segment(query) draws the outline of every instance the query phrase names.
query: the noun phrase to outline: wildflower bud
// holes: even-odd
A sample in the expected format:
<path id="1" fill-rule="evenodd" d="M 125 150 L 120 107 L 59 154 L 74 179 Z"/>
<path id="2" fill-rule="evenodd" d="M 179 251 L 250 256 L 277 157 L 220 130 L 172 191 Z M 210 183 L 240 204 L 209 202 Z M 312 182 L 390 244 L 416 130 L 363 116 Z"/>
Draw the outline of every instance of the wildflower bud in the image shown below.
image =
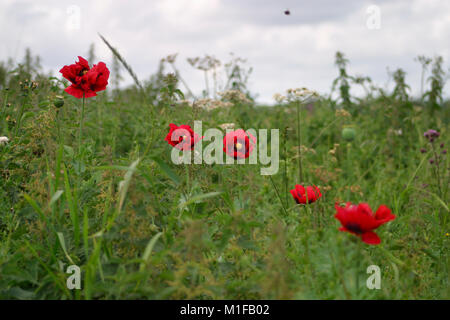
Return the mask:
<path id="1" fill-rule="evenodd" d="M 355 139 L 356 133 L 355 129 L 351 127 L 344 127 L 342 131 L 342 136 L 344 140 L 349 141 L 353 141 Z"/>
<path id="2" fill-rule="evenodd" d="M 425 153 L 427 150 L 425 148 L 421 148 L 420 151 L 421 153 Z"/>
<path id="3" fill-rule="evenodd" d="M 446 149 L 442 150 L 441 154 L 442 153 L 444 156 L 447 152 L 447 151 Z"/>
<path id="4" fill-rule="evenodd" d="M 440 148 L 444 148 L 444 143 L 441 143 L 440 146 Z"/>
<path id="5" fill-rule="evenodd" d="M 57 108 L 61 108 L 64 104 L 64 100 L 62 96 L 56 96 L 56 98 L 54 102 L 55 107 Z"/>
<path id="6" fill-rule="evenodd" d="M 430 164 L 434 164 L 434 159 L 430 159 L 429 162 Z"/>

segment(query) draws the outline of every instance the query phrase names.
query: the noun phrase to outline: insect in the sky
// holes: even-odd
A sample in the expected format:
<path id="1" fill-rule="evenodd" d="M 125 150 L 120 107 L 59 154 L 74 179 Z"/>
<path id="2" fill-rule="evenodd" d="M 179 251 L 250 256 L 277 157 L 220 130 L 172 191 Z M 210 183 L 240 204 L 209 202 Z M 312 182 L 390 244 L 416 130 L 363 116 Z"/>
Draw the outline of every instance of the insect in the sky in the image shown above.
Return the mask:
<path id="1" fill-rule="evenodd" d="M 290 15 L 290 10 L 288 9 L 287 8 L 284 12 L 285 15 Z"/>

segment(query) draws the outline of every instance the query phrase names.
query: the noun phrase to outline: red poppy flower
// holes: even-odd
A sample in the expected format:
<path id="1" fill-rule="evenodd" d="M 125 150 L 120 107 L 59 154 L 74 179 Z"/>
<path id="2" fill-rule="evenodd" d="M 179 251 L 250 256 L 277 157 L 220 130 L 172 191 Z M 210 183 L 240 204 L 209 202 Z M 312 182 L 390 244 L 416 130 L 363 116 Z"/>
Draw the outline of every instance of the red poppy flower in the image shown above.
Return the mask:
<path id="1" fill-rule="evenodd" d="M 248 158 L 253 150 L 256 143 L 256 138 L 250 133 L 246 132 L 242 129 L 235 130 L 237 131 L 228 132 L 225 136 L 223 140 L 223 146 L 224 144 L 223 150 L 226 154 L 235 159 L 239 158 L 241 159 Z"/>
<path id="2" fill-rule="evenodd" d="M 341 222 L 342 226 L 339 230 L 349 232 L 358 236 L 362 239 L 363 242 L 374 245 L 379 244 L 381 240 L 373 230 L 379 227 L 379 226 L 396 218 L 396 216 L 392 214 L 390 209 L 384 205 L 380 205 L 376 213 L 373 213 L 370 207 L 367 203 L 363 203 L 356 205 L 352 205 L 349 201 L 344 208 L 336 204 L 335 207 L 337 212 L 335 218 Z"/>
<path id="3" fill-rule="evenodd" d="M 64 77 L 71 82 L 71 85 L 65 89 L 67 93 L 77 98 L 87 97 L 92 97 L 97 95 L 96 92 L 104 90 L 108 84 L 108 80 L 110 72 L 102 61 L 90 68 L 88 61 L 80 56 L 78 56 L 79 61 L 74 64 L 68 66 L 64 66 L 60 71 Z"/>
<path id="4" fill-rule="evenodd" d="M 196 143 L 203 138 L 196 134 L 189 125 L 184 125 L 178 126 L 172 123 L 169 123 L 170 130 L 165 139 L 169 144 L 176 148 L 180 150 L 188 150 L 192 149 L 195 144 Z"/>
<path id="5" fill-rule="evenodd" d="M 298 204 L 303 204 L 312 203 L 319 199 L 322 195 L 319 188 L 316 186 L 307 186 L 305 191 L 304 186 L 296 184 L 295 189 L 290 190 L 290 192 L 294 198 L 294 199 L 297 203 Z"/>

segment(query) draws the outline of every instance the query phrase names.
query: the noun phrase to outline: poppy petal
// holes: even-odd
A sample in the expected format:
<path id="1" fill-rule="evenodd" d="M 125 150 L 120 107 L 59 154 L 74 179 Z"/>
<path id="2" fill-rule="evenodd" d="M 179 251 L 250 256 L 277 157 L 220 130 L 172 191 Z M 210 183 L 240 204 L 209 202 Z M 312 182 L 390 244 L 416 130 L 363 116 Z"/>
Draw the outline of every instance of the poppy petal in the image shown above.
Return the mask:
<path id="1" fill-rule="evenodd" d="M 374 232 L 369 231 L 362 234 L 361 238 L 363 242 L 368 243 L 366 244 L 376 245 L 382 242 L 378 235 Z"/>
<path id="2" fill-rule="evenodd" d="M 78 99 L 83 98 L 84 91 L 75 87 L 76 86 L 72 85 L 68 87 L 64 90 L 64 91 L 69 94 L 73 96 Z"/>

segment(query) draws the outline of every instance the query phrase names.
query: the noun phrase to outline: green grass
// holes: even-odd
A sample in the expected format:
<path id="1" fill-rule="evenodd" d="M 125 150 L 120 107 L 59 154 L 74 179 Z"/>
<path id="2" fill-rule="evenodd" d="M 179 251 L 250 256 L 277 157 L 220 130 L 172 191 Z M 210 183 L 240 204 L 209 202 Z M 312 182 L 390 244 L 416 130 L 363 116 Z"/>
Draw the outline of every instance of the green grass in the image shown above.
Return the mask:
<path id="1" fill-rule="evenodd" d="M 428 299 L 449 298 L 449 231 L 448 206 L 449 156 L 441 158 L 442 195 L 438 191 L 429 152 L 422 155 L 419 149 L 427 145 L 422 133 L 432 127 L 441 132 L 438 142 L 450 147 L 449 126 L 450 113 L 448 103 L 430 117 L 425 106 L 399 102 L 392 98 L 367 98 L 353 104 L 352 117 L 336 117 L 336 103 L 323 98 L 311 108 L 302 108 L 302 144 L 311 149 L 303 153 L 303 174 L 307 183 L 321 186 L 324 196 L 309 206 L 297 206 L 288 192 L 299 182 L 296 154 L 296 108 L 289 104 L 270 107 L 241 104 L 209 111 L 182 106 L 166 101 L 150 102 L 136 89 L 100 92 L 98 97 L 87 99 L 82 144 L 77 139 L 82 102 L 62 92 L 64 85 L 57 80 L 41 78 L 35 90 L 12 85 L 1 93 L 1 134 L 9 137 L 10 143 L 0 146 L 0 299 L 37 299 Z M 164 139 L 170 123 L 193 125 L 193 120 L 203 120 L 203 130 L 232 122 L 244 128 L 280 129 L 280 171 L 272 177 L 260 175 L 260 165 L 173 165 L 170 159 L 171 148 Z M 383 242 L 377 246 L 366 245 L 355 236 L 338 231 L 339 223 L 334 217 L 334 203 L 347 201 L 369 203 L 374 210 L 385 203 L 398 218 L 376 230 Z M 66 288 L 67 266 L 77 264 L 82 270 L 82 290 L 70 290 Z M 366 289 L 367 267 L 374 264 L 381 268 L 381 290 Z M 356 139 L 350 142 L 343 141 L 342 128 L 350 125 L 356 129 Z M 56 95 L 65 95 L 65 105 L 58 110 L 53 104 Z"/>

